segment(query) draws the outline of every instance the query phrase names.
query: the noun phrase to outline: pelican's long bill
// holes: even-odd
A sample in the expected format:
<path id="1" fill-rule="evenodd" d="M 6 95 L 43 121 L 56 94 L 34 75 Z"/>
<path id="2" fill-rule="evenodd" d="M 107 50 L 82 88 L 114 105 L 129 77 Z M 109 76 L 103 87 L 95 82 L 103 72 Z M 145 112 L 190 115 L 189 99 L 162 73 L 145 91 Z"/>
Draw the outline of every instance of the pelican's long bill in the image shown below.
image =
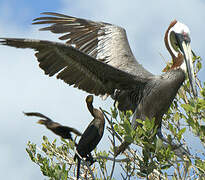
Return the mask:
<path id="1" fill-rule="evenodd" d="M 178 37 L 178 38 L 180 46 L 180 48 L 184 56 L 184 58 L 186 65 L 188 76 L 190 83 L 193 93 L 193 94 L 196 98 L 197 94 L 197 91 L 196 82 L 194 74 L 193 64 L 192 57 L 192 52 L 190 44 L 190 40 L 189 37 L 186 37 L 186 39 L 182 38 L 182 36 Z"/>

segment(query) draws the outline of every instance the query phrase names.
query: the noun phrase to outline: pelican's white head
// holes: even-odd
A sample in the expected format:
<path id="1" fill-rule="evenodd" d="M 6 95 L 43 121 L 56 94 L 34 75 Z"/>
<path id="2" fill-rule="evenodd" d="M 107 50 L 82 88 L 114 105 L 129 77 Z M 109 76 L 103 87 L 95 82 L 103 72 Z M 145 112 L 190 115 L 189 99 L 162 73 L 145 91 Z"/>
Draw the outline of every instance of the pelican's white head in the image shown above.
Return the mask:
<path id="1" fill-rule="evenodd" d="M 172 21 L 167 30 L 165 34 L 165 39 L 164 37 L 165 43 L 165 44 L 173 59 L 173 64 L 171 68 L 172 69 L 177 68 L 181 68 L 183 71 L 188 73 L 189 80 L 191 85 L 194 96 L 197 96 L 196 86 L 194 74 L 192 56 L 192 52 L 190 44 L 191 42 L 190 35 L 190 31 L 188 27 L 184 24 L 176 20 L 175 20 L 173 21 Z"/>

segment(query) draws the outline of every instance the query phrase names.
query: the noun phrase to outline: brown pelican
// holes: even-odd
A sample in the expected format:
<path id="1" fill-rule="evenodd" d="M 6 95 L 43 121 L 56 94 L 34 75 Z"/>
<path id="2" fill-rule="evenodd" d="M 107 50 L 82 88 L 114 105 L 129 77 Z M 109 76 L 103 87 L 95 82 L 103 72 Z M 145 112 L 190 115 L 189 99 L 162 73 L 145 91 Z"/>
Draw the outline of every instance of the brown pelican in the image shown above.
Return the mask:
<path id="1" fill-rule="evenodd" d="M 166 113 L 178 91 L 185 79 L 187 73 L 194 96 L 197 96 L 197 93 L 192 61 L 192 55 L 190 43 L 190 33 L 189 29 L 186 25 L 175 20 L 171 22 L 165 34 L 164 40 L 166 47 L 170 54 L 173 60 L 173 64 L 171 68 L 160 76 L 154 75 L 145 69 L 138 63 L 133 55 L 128 42 L 125 30 L 121 27 L 106 23 L 87 20 L 56 13 L 42 13 L 46 16 L 35 19 L 33 24 L 51 24 L 50 26 L 40 29 L 50 31 L 54 33 L 59 33 L 64 34 L 58 39 L 66 40 L 66 43 L 61 43 L 48 41 L 27 39 L 5 38 L 1 38 L 0 44 L 21 48 L 30 48 L 36 51 L 35 55 L 41 68 L 50 76 L 57 75 L 57 78 L 63 80 L 67 83 L 85 91 L 97 95 L 111 95 L 118 104 L 119 110 L 123 111 L 131 109 L 134 113 L 132 121 L 133 128 L 136 128 L 136 117 L 143 120 L 147 117 L 150 118 L 155 118 L 155 124 L 159 127 L 158 135 L 162 138 L 161 129 L 162 116 Z"/>
<path id="2" fill-rule="evenodd" d="M 103 113 L 99 110 L 93 107 L 92 102 L 93 104 L 93 97 L 92 95 L 88 95 L 86 99 L 87 107 L 91 114 L 94 118 L 88 126 L 82 135 L 80 140 L 76 147 L 76 149 L 79 155 L 82 157 L 86 158 L 86 160 L 91 162 L 91 164 L 94 162 L 92 157 L 91 155 L 91 151 L 94 150 L 100 141 L 103 135 L 104 131 L 105 120 L 104 119 Z M 74 158 L 74 160 L 78 159 L 77 174 L 77 179 L 79 178 L 80 172 L 80 164 L 81 160 L 79 156 L 76 154 Z"/>
<path id="3" fill-rule="evenodd" d="M 71 127 L 65 126 L 62 125 L 58 123 L 51 120 L 51 119 L 44 115 L 40 113 L 34 112 L 29 112 L 27 113 L 23 113 L 27 116 L 33 116 L 42 118 L 44 119 L 40 119 L 37 123 L 44 125 L 50 130 L 57 135 L 65 139 L 69 139 L 73 140 L 72 137 L 71 132 L 75 133 L 77 136 L 81 136 L 82 134 L 77 130 Z"/>

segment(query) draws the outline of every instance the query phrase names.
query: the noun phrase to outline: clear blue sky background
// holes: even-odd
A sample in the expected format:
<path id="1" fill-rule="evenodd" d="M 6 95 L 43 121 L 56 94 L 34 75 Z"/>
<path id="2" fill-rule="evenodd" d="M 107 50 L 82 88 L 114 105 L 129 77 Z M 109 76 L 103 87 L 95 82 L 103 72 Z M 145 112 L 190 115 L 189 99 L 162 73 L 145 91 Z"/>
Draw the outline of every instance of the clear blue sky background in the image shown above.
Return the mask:
<path id="1" fill-rule="evenodd" d="M 38 17 L 41 12 L 51 11 L 94 20 L 108 22 L 122 26 L 126 29 L 129 41 L 132 49 L 136 57 L 141 64 L 153 73 L 160 74 L 165 65 L 159 54 L 160 52 L 168 61 L 170 57 L 165 48 L 163 40 L 165 31 L 171 21 L 176 19 L 188 25 L 191 31 L 192 47 L 196 54 L 204 58 L 205 54 L 204 37 L 205 27 L 204 18 L 205 1 L 201 0 L 174 0 L 170 1 L 158 0 L 147 0 L 143 1 L 135 0 L 124 1 L 120 0 L 103 0 L 99 1 L 93 0 L 42 0 L 0 0 L 0 37 L 22 37 L 42 39 L 57 40 L 57 36 L 47 32 L 38 32 L 38 26 L 31 26 L 32 19 Z M 33 51 L 27 50 L 19 50 L 0 46 L 0 76 L 1 88 L 0 93 L 0 119 L 1 123 L 0 130 L 0 157 L 1 161 L 0 166 L 1 172 L 0 179 L 15 179 L 28 180 L 44 179 L 40 172 L 39 167 L 31 162 L 25 150 L 26 145 L 29 140 L 36 143 L 40 146 L 42 136 L 45 135 L 52 139 L 57 138 L 42 126 L 37 125 L 35 119 L 24 117 L 21 111 L 37 111 L 42 113 L 65 125 L 71 125 L 79 128 L 82 132 L 92 118 L 85 107 L 85 101 L 86 93 L 68 86 L 59 80 L 45 76 L 35 60 Z M 112 104 L 112 100 L 109 99 L 103 102 L 100 98 L 95 98 L 95 103 L 97 107 L 104 107 L 108 109 Z M 105 149 L 102 141 L 99 145 L 99 149 Z M 204 81 L 204 72 L 202 69 L 201 77 Z M 104 135 L 103 140 L 107 140 L 107 135 Z M 115 172 L 116 177 L 119 173 Z"/>

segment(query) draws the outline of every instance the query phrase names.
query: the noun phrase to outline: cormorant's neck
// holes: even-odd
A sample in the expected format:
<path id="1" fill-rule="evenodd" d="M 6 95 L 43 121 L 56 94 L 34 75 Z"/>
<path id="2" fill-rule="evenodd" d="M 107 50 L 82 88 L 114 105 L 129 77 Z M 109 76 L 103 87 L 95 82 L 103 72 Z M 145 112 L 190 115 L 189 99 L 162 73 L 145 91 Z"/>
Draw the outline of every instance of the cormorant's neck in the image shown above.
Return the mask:
<path id="1" fill-rule="evenodd" d="M 89 110 L 93 117 L 95 117 L 94 114 L 94 109 L 92 103 L 87 103 L 87 106 Z"/>

